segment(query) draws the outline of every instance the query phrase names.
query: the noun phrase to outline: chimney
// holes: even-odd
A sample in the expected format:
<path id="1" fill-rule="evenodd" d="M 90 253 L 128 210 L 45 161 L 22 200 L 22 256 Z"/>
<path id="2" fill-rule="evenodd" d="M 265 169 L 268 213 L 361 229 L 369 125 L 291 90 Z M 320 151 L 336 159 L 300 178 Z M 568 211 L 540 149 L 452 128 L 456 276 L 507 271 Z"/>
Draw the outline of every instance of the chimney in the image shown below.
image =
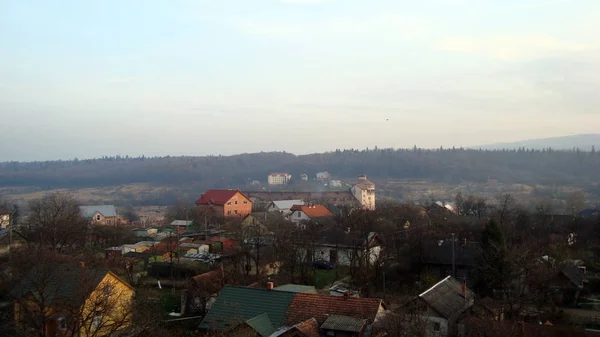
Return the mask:
<path id="1" fill-rule="evenodd" d="M 348 299 L 350 296 L 350 295 L 349 291 L 345 291 L 344 294 L 344 299 Z"/>
<path id="2" fill-rule="evenodd" d="M 464 240 L 464 244 L 466 247 L 467 243 L 467 238 L 465 238 Z"/>
<path id="3" fill-rule="evenodd" d="M 467 288 L 466 284 L 466 280 L 463 280 L 462 283 L 462 295 L 466 300 L 466 292 Z"/>
<path id="4" fill-rule="evenodd" d="M 268 290 L 273 290 L 274 286 L 274 283 L 272 282 L 267 282 L 267 284 L 266 285 Z"/>
<path id="5" fill-rule="evenodd" d="M 80 266 L 83 268 L 87 267 L 86 266 L 84 261 L 80 261 Z"/>

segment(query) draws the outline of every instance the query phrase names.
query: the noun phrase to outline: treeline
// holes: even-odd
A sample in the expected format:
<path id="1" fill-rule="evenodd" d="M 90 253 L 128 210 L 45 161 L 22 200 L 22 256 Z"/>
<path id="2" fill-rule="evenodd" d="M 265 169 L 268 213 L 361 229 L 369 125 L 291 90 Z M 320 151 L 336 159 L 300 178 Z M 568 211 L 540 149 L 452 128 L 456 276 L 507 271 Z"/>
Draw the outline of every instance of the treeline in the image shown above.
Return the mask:
<path id="1" fill-rule="evenodd" d="M 366 173 L 373 179 L 424 179 L 449 183 L 472 182 L 484 182 L 491 178 L 503 183 L 515 183 L 549 185 L 568 185 L 585 189 L 588 193 L 600 194 L 598 183 L 598 170 L 600 166 L 600 156 L 598 152 L 544 150 L 475 150 L 458 148 L 429 150 L 416 148 L 410 149 L 374 149 L 358 150 L 352 149 L 298 156 L 283 152 L 266 152 L 228 156 L 139 157 L 135 158 L 119 156 L 80 160 L 33 162 L 0 162 L 0 186 L 30 186 L 50 189 L 110 186 L 137 183 L 178 186 L 193 186 L 197 188 L 225 188 L 246 187 L 249 181 L 256 179 L 264 182 L 269 172 L 286 171 L 297 177 L 303 172 L 312 176 L 319 171 L 327 170 L 339 178 L 347 178 Z"/>

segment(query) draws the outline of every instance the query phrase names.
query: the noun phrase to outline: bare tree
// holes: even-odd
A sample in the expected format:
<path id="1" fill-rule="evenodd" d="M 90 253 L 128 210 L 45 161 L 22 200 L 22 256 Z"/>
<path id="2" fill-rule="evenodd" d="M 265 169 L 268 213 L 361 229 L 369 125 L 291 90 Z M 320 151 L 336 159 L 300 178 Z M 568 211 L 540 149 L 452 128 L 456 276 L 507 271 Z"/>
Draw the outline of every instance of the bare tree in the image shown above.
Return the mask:
<path id="1" fill-rule="evenodd" d="M 40 199 L 32 200 L 29 204 L 29 214 L 26 226 L 25 234 L 30 242 L 36 242 L 39 247 L 48 247 L 52 250 L 58 252 L 84 245 L 89 231 L 89 223 L 82 215 L 77 201 L 70 195 L 56 192 L 47 195 Z"/>
<path id="2" fill-rule="evenodd" d="M 17 305 L 18 330 L 42 337 L 55 333 L 59 336 L 72 336 L 80 333 L 89 336 L 104 336 L 130 328 L 132 323 L 132 311 L 133 291 L 114 277 L 109 277 L 105 270 L 85 268 L 66 256 L 57 255 L 52 251 L 47 251 L 36 256 L 36 265 L 31 268 L 14 268 L 15 275 L 20 280 L 11 293 L 13 299 Z"/>

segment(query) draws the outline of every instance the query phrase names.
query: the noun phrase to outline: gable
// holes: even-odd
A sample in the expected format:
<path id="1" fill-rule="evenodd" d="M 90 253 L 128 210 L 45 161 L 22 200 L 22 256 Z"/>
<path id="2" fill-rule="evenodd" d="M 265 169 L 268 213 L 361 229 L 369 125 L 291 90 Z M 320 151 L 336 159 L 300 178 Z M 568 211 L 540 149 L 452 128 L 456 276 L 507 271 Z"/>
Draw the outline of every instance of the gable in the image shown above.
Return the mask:
<path id="1" fill-rule="evenodd" d="M 246 200 L 251 204 L 251 200 L 238 190 L 209 190 L 204 193 L 201 196 L 196 202 L 197 205 L 203 204 L 207 204 L 224 205 L 229 201 L 235 197 L 239 200 Z"/>

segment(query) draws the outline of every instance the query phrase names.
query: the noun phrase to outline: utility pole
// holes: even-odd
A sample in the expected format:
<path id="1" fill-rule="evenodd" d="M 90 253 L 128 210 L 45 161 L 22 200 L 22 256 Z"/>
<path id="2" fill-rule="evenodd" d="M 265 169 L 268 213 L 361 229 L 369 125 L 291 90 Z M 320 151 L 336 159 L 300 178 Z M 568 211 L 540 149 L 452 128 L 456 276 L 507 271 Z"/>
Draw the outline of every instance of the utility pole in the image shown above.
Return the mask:
<path id="1" fill-rule="evenodd" d="M 452 235 L 452 277 L 454 278 L 456 277 L 455 262 L 455 233 L 450 234 Z"/>

